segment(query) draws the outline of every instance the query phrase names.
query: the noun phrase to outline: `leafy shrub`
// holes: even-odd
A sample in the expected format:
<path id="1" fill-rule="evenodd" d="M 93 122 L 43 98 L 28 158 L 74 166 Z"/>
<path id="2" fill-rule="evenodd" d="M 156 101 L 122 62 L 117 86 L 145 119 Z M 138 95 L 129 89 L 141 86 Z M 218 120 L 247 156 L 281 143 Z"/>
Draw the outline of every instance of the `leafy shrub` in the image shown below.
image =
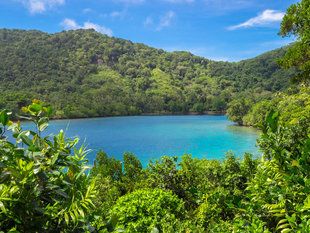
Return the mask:
<path id="1" fill-rule="evenodd" d="M 118 180 L 121 178 L 122 174 L 122 166 L 121 161 L 112 157 L 109 158 L 107 154 L 100 149 L 96 156 L 96 158 L 92 171 L 91 171 L 93 176 L 96 176 L 100 174 L 101 176 L 106 177 L 110 177 L 113 181 Z"/>
<path id="2" fill-rule="evenodd" d="M 138 190 L 119 198 L 115 205 L 110 212 L 110 216 L 117 215 L 118 219 L 117 228 L 125 228 L 129 232 L 149 232 L 153 229 L 157 229 L 161 231 L 163 225 L 172 224 L 178 220 L 182 220 L 185 216 L 185 211 L 183 203 L 178 197 L 171 192 L 158 189 L 152 189 L 148 190 Z"/>
<path id="3" fill-rule="evenodd" d="M 42 131 L 48 127 L 49 118 L 52 112 L 51 107 L 45 107 L 39 100 L 34 100 L 32 104 L 22 109 L 27 115 L 26 119 L 33 121 L 36 127 L 36 132 L 29 130 L 23 131 L 20 125 L 20 122 L 14 123 L 9 120 L 10 113 L 4 109 L 0 114 L 0 121 L 2 125 L 0 128 L 0 229 L 4 231 L 23 232 L 76 232 L 91 229 L 88 220 L 93 207 L 93 200 L 96 195 L 94 187 L 95 183 L 95 179 L 91 179 L 87 174 L 87 169 L 85 157 L 88 152 L 83 146 L 78 150 L 74 148 L 78 142 L 78 138 L 66 138 L 62 131 L 57 136 L 41 138 Z M 11 143 L 12 139 L 5 136 L 7 130 L 11 131 L 16 143 Z M 70 155 L 73 149 L 75 155 Z"/>
<path id="4" fill-rule="evenodd" d="M 162 189 L 169 190 L 178 195 L 179 197 L 182 196 L 183 190 L 183 188 L 181 182 L 181 178 L 178 172 L 176 161 L 177 163 L 178 159 L 175 155 L 175 157 L 162 156 L 160 159 L 156 159 L 154 164 L 152 160 L 148 165 L 149 170 L 148 174 L 150 184 L 151 182 L 152 187 L 154 187 Z"/>

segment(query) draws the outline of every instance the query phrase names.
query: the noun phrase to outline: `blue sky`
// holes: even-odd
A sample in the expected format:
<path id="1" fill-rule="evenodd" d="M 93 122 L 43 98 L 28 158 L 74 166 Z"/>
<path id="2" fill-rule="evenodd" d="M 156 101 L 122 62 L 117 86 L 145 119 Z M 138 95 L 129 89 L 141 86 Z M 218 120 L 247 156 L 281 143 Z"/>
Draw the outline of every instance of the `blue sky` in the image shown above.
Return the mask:
<path id="1" fill-rule="evenodd" d="M 93 28 L 102 33 L 126 39 L 169 51 L 188 51 L 200 56 L 215 60 L 236 61 L 254 57 L 262 53 L 289 44 L 294 38 L 283 38 L 277 35 L 282 17 L 288 7 L 298 1 L 294 0 L 0 0 L 0 28 L 31 29 L 35 29 L 51 33 L 80 28 Z"/>

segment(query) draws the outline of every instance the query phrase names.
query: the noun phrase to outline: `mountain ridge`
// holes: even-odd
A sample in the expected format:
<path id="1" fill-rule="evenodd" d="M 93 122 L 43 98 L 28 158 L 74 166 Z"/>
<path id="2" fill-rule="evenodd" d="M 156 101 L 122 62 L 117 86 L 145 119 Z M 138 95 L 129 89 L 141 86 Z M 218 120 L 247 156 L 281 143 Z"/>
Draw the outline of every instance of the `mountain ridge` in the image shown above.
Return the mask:
<path id="1" fill-rule="evenodd" d="M 295 75 L 296 70 L 283 70 L 276 64 L 276 60 L 282 57 L 289 46 L 271 51 L 250 59 L 234 62 L 213 61 L 184 51 L 167 52 L 161 49 L 156 49 L 141 43 L 134 43 L 130 41 L 101 34 L 91 29 L 87 30 L 82 29 L 55 33 L 46 33 L 38 30 L 0 29 L 0 88 L 3 94 L 0 98 L 0 108 L 6 108 L 16 111 L 34 98 L 39 98 L 56 107 L 56 118 L 105 116 L 120 115 L 136 115 L 142 113 L 208 111 L 212 110 L 219 111 L 225 110 L 228 103 L 237 96 L 242 95 L 255 99 L 266 98 L 276 91 L 285 90 L 289 85 L 289 80 Z"/>

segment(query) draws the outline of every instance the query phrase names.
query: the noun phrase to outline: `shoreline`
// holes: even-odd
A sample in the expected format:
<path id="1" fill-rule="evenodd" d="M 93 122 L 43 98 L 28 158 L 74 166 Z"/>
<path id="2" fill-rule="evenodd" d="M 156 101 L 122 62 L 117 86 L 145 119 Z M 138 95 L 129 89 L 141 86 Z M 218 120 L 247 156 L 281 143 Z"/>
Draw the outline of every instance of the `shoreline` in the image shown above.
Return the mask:
<path id="1" fill-rule="evenodd" d="M 117 117 L 122 117 L 141 116 L 167 116 L 194 115 L 208 115 L 221 116 L 225 116 L 226 112 L 227 111 L 206 111 L 202 112 L 168 112 L 150 113 L 144 113 L 133 115 L 120 115 L 102 116 L 97 116 L 91 117 L 93 116 L 85 117 L 79 117 L 61 118 L 50 118 L 50 120 L 69 120 L 88 119 L 98 118 Z M 29 120 L 22 119 L 18 119 L 22 122 L 23 121 L 27 121 Z"/>
<path id="2" fill-rule="evenodd" d="M 156 113 L 142 113 L 139 115 L 135 115 L 138 116 L 161 116 L 178 115 L 220 115 L 218 116 L 225 115 L 226 113 L 226 111 L 205 111 L 203 112 L 185 112 L 187 113 L 181 112 L 172 112 Z"/>
<path id="3" fill-rule="evenodd" d="M 72 120 L 90 119 L 103 118 L 125 117 L 145 116 L 186 116 L 203 115 L 220 116 L 224 116 L 226 115 L 226 111 L 205 111 L 203 112 L 185 112 L 187 113 L 181 112 L 170 112 L 150 113 L 143 113 L 136 115 L 124 115 L 104 116 L 86 117 L 58 118 L 51 118 L 50 121 Z M 258 128 L 251 125 L 240 125 L 234 122 L 232 123 L 235 123 L 234 126 L 245 128 L 250 128 L 260 131 L 262 130 Z M 28 120 L 22 119 L 19 121 L 24 122 L 28 122 Z M 227 120 L 229 119 L 226 116 Z"/>
<path id="4" fill-rule="evenodd" d="M 226 111 L 206 111 L 202 112 L 170 112 L 150 113 L 143 113 L 135 115 L 122 115 L 104 116 L 100 116 L 90 117 L 92 116 L 86 117 L 80 117 L 62 118 L 50 118 L 50 121 L 72 120 L 90 119 L 103 118 L 125 117 L 144 116 L 186 116 L 203 115 L 220 116 L 224 116 L 226 115 Z M 239 127 L 252 128 L 257 130 L 261 130 L 251 125 L 238 125 L 236 122 L 235 126 Z M 21 122 L 31 122 L 30 120 L 22 119 L 13 119 L 13 121 L 17 121 L 18 120 Z"/>

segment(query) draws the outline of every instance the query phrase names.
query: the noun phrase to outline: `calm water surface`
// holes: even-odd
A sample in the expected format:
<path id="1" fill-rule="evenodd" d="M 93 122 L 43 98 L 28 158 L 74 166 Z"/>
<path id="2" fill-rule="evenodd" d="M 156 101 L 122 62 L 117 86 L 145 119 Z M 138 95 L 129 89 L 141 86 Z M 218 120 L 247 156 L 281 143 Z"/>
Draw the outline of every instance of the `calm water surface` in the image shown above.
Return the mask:
<path id="1" fill-rule="evenodd" d="M 230 150 L 241 157 L 245 152 L 257 153 L 256 140 L 259 135 L 258 131 L 254 129 L 243 127 L 238 127 L 224 117 L 226 116 L 196 115 L 194 116 L 144 116 L 122 117 L 100 118 L 69 120 L 59 120 L 51 122 L 46 134 L 56 134 L 59 130 L 68 128 L 66 135 L 67 137 L 78 136 L 83 142 L 86 138 L 86 144 L 89 149 L 94 149 L 95 151 L 88 155 L 88 159 L 93 162 L 96 153 L 100 148 L 109 155 L 114 157 L 120 159 L 125 151 L 132 152 L 138 157 L 145 167 L 150 158 L 156 159 L 163 155 L 174 156 L 181 156 L 185 153 L 191 154 L 195 157 L 211 159 L 224 157 L 226 152 Z M 25 128 L 30 128 L 30 123 L 23 123 Z"/>

